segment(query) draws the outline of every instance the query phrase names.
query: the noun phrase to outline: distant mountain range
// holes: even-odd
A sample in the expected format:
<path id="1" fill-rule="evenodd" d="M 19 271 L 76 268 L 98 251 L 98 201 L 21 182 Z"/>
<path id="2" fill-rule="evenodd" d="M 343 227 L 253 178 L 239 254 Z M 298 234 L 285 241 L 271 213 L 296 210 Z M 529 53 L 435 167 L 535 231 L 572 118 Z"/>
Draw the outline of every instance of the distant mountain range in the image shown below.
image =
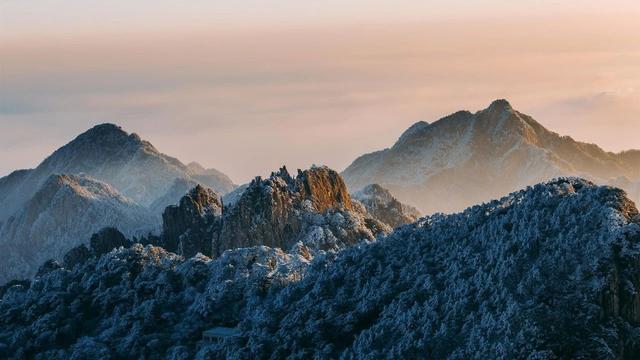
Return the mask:
<path id="1" fill-rule="evenodd" d="M 285 167 L 238 187 L 219 171 L 181 162 L 157 151 L 152 145 L 110 123 L 96 126 L 52 154 L 35 169 L 16 171 L 0 181 L 0 357 L 12 359 L 190 359 L 335 358 L 524 359 L 640 359 L 640 214 L 632 200 L 640 196 L 640 150 L 615 154 L 549 131 L 531 118 L 515 110 L 503 99 L 476 113 L 459 112 L 431 124 L 420 121 L 404 132 L 392 148 L 361 156 L 341 174 L 324 166 L 290 173 Z M 222 326 L 225 336 L 216 341 L 203 339 L 203 331 Z M 622 190 L 574 177 L 550 178 L 572 174 L 628 189 L 630 197 Z M 424 217 L 410 203 L 429 213 L 465 210 L 451 215 L 439 213 Z M 499 195 L 525 188 L 493 201 Z"/>
<path id="2" fill-rule="evenodd" d="M 161 153 L 152 145 L 135 134 L 129 134 L 116 125 L 102 124 L 90 129 L 53 153 L 34 169 L 16 171 L 0 180 L 0 247 L 6 255 L 0 258 L 0 283 L 15 277 L 31 277 L 44 257 L 58 259 L 69 249 L 81 243 L 86 243 L 91 235 L 106 226 L 116 226 L 128 236 L 139 236 L 151 231 L 159 232 L 161 224 L 161 215 L 166 206 L 177 203 L 195 184 L 202 184 L 213 189 L 222 195 L 236 188 L 230 178 L 215 169 L 206 169 L 196 163 L 184 164 L 178 160 Z"/>
<path id="3" fill-rule="evenodd" d="M 53 174 L 78 175 L 83 174 L 109 184 L 115 188 L 123 195 L 143 206 L 149 206 L 157 199 L 166 194 L 177 179 L 187 179 L 203 184 L 223 194 L 232 190 L 236 187 L 227 176 L 214 169 L 207 170 L 195 163 L 186 165 L 176 159 L 161 153 L 150 143 L 141 139 L 137 134 L 129 134 L 116 125 L 110 124 L 101 124 L 90 129 L 53 153 L 34 169 L 16 171 L 5 177 L 0 179 L 0 201 L 5 205 L 0 210 L 0 221 L 7 219 L 36 193 L 48 178 Z"/>
<path id="4" fill-rule="evenodd" d="M 607 152 L 595 145 L 576 141 L 569 137 L 559 135 L 546 129 L 532 118 L 515 110 L 506 100 L 497 100 L 486 109 L 475 113 L 461 111 L 430 124 L 422 121 L 415 124 L 405 131 L 391 148 L 364 155 L 355 160 L 342 174 L 351 190 L 355 191 L 371 183 L 377 183 L 389 189 L 399 200 L 416 206 L 425 213 L 460 211 L 469 206 L 495 198 L 524 187 L 560 176 L 580 176 L 601 183 L 620 185 L 627 190 L 635 201 L 640 200 L 637 183 L 640 178 L 640 151 L 634 150 L 618 153 Z"/>

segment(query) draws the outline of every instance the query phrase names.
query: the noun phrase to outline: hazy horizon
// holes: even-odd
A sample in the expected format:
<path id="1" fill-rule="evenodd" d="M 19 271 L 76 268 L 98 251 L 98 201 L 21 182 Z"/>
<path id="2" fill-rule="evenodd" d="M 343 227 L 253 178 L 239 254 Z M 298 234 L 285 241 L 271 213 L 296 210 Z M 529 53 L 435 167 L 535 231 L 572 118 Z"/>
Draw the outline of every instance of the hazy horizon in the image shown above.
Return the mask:
<path id="1" fill-rule="evenodd" d="M 639 4 L 629 1 L 614 1 L 603 11 L 594 0 L 581 2 L 526 1 L 516 4 L 496 0 L 467 4 L 459 11 L 460 1 L 444 4 L 410 2 L 379 2 L 369 7 L 364 2 L 309 4 L 282 1 L 265 4 L 253 1 L 231 4 L 196 2 L 183 6 L 174 1 L 127 3 L 119 0 L 107 5 L 85 4 L 78 1 L 43 1 L 37 9 L 15 0 L 0 1 L 0 127 L 0 177 L 18 168 L 34 167 L 47 155 L 93 125 L 110 121 L 142 136 L 163 152 L 186 162 L 194 161 L 227 173 L 237 184 L 268 173 L 283 164 L 293 168 L 324 164 L 341 171 L 359 155 L 390 146 L 407 127 L 419 120 L 431 122 L 458 110 L 478 111 L 497 98 L 507 98 L 517 110 L 527 113 L 554 132 L 596 144 L 611 152 L 640 147 L 640 41 Z"/>

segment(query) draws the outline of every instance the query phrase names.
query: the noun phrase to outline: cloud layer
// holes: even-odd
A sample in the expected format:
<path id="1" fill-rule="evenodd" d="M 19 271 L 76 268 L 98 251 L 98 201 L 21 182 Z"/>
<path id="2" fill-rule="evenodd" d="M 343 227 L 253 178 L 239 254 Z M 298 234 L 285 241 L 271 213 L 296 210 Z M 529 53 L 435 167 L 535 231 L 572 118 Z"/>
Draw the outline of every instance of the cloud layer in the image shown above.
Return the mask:
<path id="1" fill-rule="evenodd" d="M 417 120 L 431 121 L 460 109 L 479 110 L 496 98 L 509 98 L 515 107 L 529 113 L 553 130 L 597 143 L 610 150 L 640 146 L 640 141 L 629 135 L 640 131 L 639 107 L 640 69 L 639 24 L 618 16 L 518 19 L 495 21 L 446 20 L 391 26 L 323 26 L 250 28 L 223 31 L 207 28 L 184 32 L 34 37 L 4 42 L 0 50 L 2 70 L 0 92 L 0 173 L 36 164 L 42 157 L 81 131 L 99 122 L 114 122 L 139 133 L 165 152 L 187 161 L 195 160 L 229 173 L 236 182 L 243 182 L 258 174 L 266 174 L 284 163 L 292 167 L 306 167 L 315 162 L 342 169 L 359 154 L 391 145 L 404 129 Z"/>

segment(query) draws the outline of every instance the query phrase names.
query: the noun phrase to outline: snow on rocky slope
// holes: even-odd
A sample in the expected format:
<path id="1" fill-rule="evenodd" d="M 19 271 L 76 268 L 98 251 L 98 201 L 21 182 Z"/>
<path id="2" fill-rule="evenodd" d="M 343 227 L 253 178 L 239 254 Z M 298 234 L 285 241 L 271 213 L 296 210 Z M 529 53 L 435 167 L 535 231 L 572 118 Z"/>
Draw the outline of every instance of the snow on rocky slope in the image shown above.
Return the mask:
<path id="1" fill-rule="evenodd" d="M 496 100 L 487 109 L 473 113 L 461 111 L 430 124 L 419 122 L 410 127 L 391 148 L 364 155 L 355 160 L 342 174 L 351 190 L 356 191 L 369 184 L 376 183 L 390 190 L 400 201 L 417 206 L 424 213 L 459 211 L 467 207 L 558 176 L 575 175 L 606 183 L 620 177 L 633 181 L 640 180 L 640 157 L 637 150 L 616 154 L 607 152 L 595 145 L 578 142 L 566 136 L 561 136 L 546 129 L 532 118 L 513 109 L 506 100 Z"/>
<path id="2" fill-rule="evenodd" d="M 0 284 L 15 278 L 28 278 L 34 275 L 38 267 L 46 260 L 51 258 L 60 260 L 69 249 L 82 243 L 88 242 L 91 235 L 104 227 L 116 226 L 128 236 L 143 235 L 151 231 L 158 231 L 156 221 L 146 208 L 123 196 L 115 189 L 109 185 L 88 177 L 71 175 L 52 175 L 32 198 L 15 216 L 9 218 L 0 229 L 0 277 Z"/>
<path id="3" fill-rule="evenodd" d="M 330 262 L 316 261 L 302 280 L 290 285 L 255 309 L 240 326 L 243 332 L 240 338 L 201 350 L 201 358 L 362 358 L 493 359 L 634 359 L 640 358 L 640 220 L 637 209 L 621 190 L 597 186 L 581 179 L 561 179 L 532 187 L 484 205 L 474 206 L 456 215 L 435 215 L 401 228 L 385 239 L 369 245 L 345 250 Z"/>

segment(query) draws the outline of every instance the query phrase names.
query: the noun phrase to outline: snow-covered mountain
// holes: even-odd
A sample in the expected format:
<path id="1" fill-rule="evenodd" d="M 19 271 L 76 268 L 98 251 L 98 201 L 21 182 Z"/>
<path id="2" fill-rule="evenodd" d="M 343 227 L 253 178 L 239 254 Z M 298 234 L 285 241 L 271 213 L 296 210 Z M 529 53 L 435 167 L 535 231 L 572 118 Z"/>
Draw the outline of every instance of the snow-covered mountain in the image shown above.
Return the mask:
<path id="1" fill-rule="evenodd" d="M 554 359 L 561 358 L 636 359 L 640 354 L 640 216 L 622 191 L 577 179 L 562 179 L 535 186 L 455 215 L 435 215 L 398 229 L 387 238 L 314 258 L 303 244 L 286 252 L 264 246 L 227 250 L 215 261 L 200 255 L 186 260 L 161 248 L 136 244 L 104 253 L 94 243 L 79 256 L 66 256 L 63 263 L 47 262 L 32 281 L 14 282 L 0 288 L 0 349 L 14 359 L 36 357 L 51 359 L 84 358 L 199 358 L 203 359 L 308 358 L 351 358 Z M 200 342 L 203 331 L 218 326 L 237 327 L 241 335 L 214 343 Z"/>
<path id="2" fill-rule="evenodd" d="M 616 154 L 604 151 L 596 145 L 578 142 L 566 136 L 561 136 L 546 129 L 532 118 L 513 109 L 506 100 L 496 100 L 486 109 L 475 113 L 461 111 L 430 124 L 423 122 L 418 122 L 405 131 L 391 148 L 364 155 L 355 160 L 342 174 L 351 190 L 355 191 L 369 184 L 377 183 L 389 189 L 399 200 L 416 206 L 426 213 L 460 211 L 468 206 L 501 196 L 517 189 L 559 176 L 574 175 L 605 183 L 621 178 L 634 182 L 640 180 L 640 151 L 629 151 Z"/>
<path id="3" fill-rule="evenodd" d="M 148 206 L 169 192 L 178 178 L 203 184 L 222 194 L 232 190 L 236 187 L 227 176 L 214 169 L 205 169 L 197 163 L 186 165 L 176 159 L 161 153 L 150 143 L 141 139 L 137 134 L 129 134 L 116 125 L 110 124 L 101 124 L 90 129 L 53 153 L 34 169 L 16 171 L 0 180 L 0 202 L 4 205 L 0 209 L 0 221 L 3 221 L 20 209 L 40 188 L 49 177 L 54 174 L 87 175 L 111 185 L 125 196 L 144 206 Z"/>
<path id="4" fill-rule="evenodd" d="M 121 194 L 110 185 L 88 177 L 72 175 L 51 175 L 36 194 L 13 216 L 6 220 L 0 229 L 0 284 L 15 278 L 28 278 L 34 275 L 39 266 L 47 259 L 61 260 L 63 255 L 70 249 L 82 243 L 87 243 L 92 235 L 103 227 L 113 226 L 118 228 L 127 236 L 139 236 L 158 229 L 157 220 L 147 209 Z"/>
<path id="5" fill-rule="evenodd" d="M 597 186 L 581 179 L 560 179 L 549 183 L 538 185 L 455 215 L 435 215 L 401 228 L 385 239 L 369 245 L 343 250 L 334 261 L 315 261 L 302 280 L 290 285 L 254 309 L 239 326 L 244 331 L 240 338 L 201 350 L 201 355 L 222 358 L 293 358 L 504 359 L 640 359 L 640 219 L 637 209 L 621 190 Z"/>

